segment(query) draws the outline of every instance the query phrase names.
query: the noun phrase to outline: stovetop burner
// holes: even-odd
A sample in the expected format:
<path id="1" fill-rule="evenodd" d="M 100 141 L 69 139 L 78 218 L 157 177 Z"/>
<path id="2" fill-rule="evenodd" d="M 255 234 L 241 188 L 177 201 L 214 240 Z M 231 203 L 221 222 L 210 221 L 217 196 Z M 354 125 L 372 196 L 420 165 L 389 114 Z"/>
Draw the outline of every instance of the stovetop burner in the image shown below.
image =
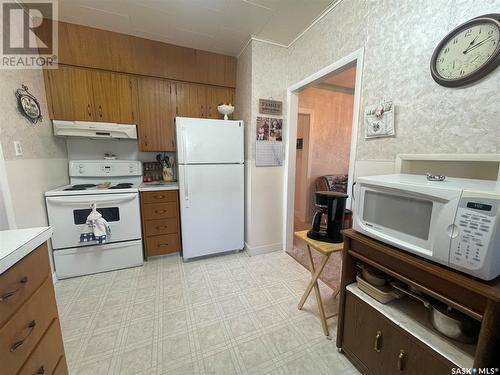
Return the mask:
<path id="1" fill-rule="evenodd" d="M 107 189 L 124 189 L 129 188 L 133 186 L 133 183 L 117 183 L 119 184 L 110 187 Z"/>
<path id="2" fill-rule="evenodd" d="M 95 187 L 98 185 L 92 184 L 74 184 L 76 185 L 72 185 L 71 188 L 75 188 L 82 189 Z"/>

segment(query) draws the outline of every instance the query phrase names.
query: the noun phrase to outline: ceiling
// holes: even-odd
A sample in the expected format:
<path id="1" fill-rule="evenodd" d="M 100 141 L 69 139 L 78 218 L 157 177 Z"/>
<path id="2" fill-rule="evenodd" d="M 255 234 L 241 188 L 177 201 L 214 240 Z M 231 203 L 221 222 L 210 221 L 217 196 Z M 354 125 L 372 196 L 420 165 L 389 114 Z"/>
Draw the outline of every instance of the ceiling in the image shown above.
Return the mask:
<path id="1" fill-rule="evenodd" d="M 251 36 L 284 45 L 288 45 L 299 35 L 335 1 L 329 0 L 140 0 L 59 0 L 59 20 L 137 36 L 183 46 L 237 56 Z"/>

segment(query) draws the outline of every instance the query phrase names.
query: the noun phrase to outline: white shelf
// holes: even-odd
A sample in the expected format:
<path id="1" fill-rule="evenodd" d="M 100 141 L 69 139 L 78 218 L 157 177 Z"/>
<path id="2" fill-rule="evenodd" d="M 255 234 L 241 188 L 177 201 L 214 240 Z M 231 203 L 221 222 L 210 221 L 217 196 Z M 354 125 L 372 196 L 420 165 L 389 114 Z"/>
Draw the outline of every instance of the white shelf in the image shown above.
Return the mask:
<path id="1" fill-rule="evenodd" d="M 404 297 L 386 304 L 382 304 L 358 288 L 357 283 L 354 283 L 347 286 L 347 290 L 365 302 L 399 327 L 430 347 L 458 367 L 469 368 L 473 368 L 474 355 L 476 348 L 476 344 L 465 344 L 446 338 L 438 333 L 432 326 L 428 319 L 428 311 L 421 302 L 412 299 L 408 297 Z"/>

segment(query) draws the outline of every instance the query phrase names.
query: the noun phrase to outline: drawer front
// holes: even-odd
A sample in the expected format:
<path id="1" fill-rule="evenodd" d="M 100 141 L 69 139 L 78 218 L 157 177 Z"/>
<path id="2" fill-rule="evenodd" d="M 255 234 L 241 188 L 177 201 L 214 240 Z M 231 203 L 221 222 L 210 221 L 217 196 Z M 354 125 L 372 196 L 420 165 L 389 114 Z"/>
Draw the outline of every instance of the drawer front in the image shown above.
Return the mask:
<path id="1" fill-rule="evenodd" d="M 56 368 L 52 374 L 53 375 L 68 375 L 68 371 L 67 364 L 65 358 L 65 356 L 63 356 L 59 361 L 56 367 Z"/>
<path id="2" fill-rule="evenodd" d="M 0 276 L 0 329 L 14 313 L 33 293 L 42 283 L 49 274 L 50 270 L 47 247 L 46 242 L 24 258 L 1 275 Z"/>
<path id="3" fill-rule="evenodd" d="M 150 236 L 164 234 L 179 233 L 179 227 L 178 218 L 168 218 L 170 219 L 152 220 L 146 220 L 144 224 L 145 235 Z"/>
<path id="4" fill-rule="evenodd" d="M 168 202 L 170 203 L 147 204 L 143 205 L 144 217 L 146 219 L 158 219 L 173 218 L 178 217 L 178 210 L 176 202 Z"/>
<path id="5" fill-rule="evenodd" d="M 153 192 L 143 192 L 141 193 L 141 197 L 143 201 L 143 203 L 157 203 L 176 202 L 178 199 L 178 192 L 176 191 L 155 191 Z"/>
<path id="6" fill-rule="evenodd" d="M 346 292 L 343 345 L 347 351 L 352 353 L 374 374 L 405 374 L 409 375 L 432 374 L 450 374 L 453 364 L 423 343 L 386 319 L 383 315 L 349 292 Z"/>
<path id="7" fill-rule="evenodd" d="M 0 331 L 0 357 L 2 360 L 2 370 L 7 374 L 15 374 L 31 353 L 51 323 L 57 316 L 57 310 L 53 287 L 51 278 L 46 278 L 42 285 L 28 300 L 4 326 Z"/>
<path id="8" fill-rule="evenodd" d="M 64 354 L 64 350 L 59 320 L 54 320 L 45 334 L 22 368 L 18 375 L 51 374 L 53 373 L 59 361 Z"/>
<path id="9" fill-rule="evenodd" d="M 147 256 L 161 255 L 179 251 L 180 248 L 179 243 L 179 238 L 178 234 L 168 234 L 166 235 L 162 235 L 150 237 L 146 238 Z"/>

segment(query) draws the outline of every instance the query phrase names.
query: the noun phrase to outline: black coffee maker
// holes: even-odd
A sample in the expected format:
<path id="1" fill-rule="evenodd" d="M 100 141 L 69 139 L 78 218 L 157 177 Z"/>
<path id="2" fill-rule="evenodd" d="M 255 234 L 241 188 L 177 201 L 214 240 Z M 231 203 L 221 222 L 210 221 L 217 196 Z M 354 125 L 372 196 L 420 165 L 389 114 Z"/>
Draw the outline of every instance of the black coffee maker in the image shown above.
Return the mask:
<path id="1" fill-rule="evenodd" d="M 344 193 L 332 191 L 320 191 L 315 193 L 316 197 L 316 205 L 318 208 L 313 218 L 312 229 L 308 231 L 307 236 L 310 238 L 321 241 L 333 243 L 340 243 L 344 241 L 340 232 L 343 227 L 345 206 L 348 195 Z M 323 225 L 323 215 L 326 215 L 326 223 Z"/>

